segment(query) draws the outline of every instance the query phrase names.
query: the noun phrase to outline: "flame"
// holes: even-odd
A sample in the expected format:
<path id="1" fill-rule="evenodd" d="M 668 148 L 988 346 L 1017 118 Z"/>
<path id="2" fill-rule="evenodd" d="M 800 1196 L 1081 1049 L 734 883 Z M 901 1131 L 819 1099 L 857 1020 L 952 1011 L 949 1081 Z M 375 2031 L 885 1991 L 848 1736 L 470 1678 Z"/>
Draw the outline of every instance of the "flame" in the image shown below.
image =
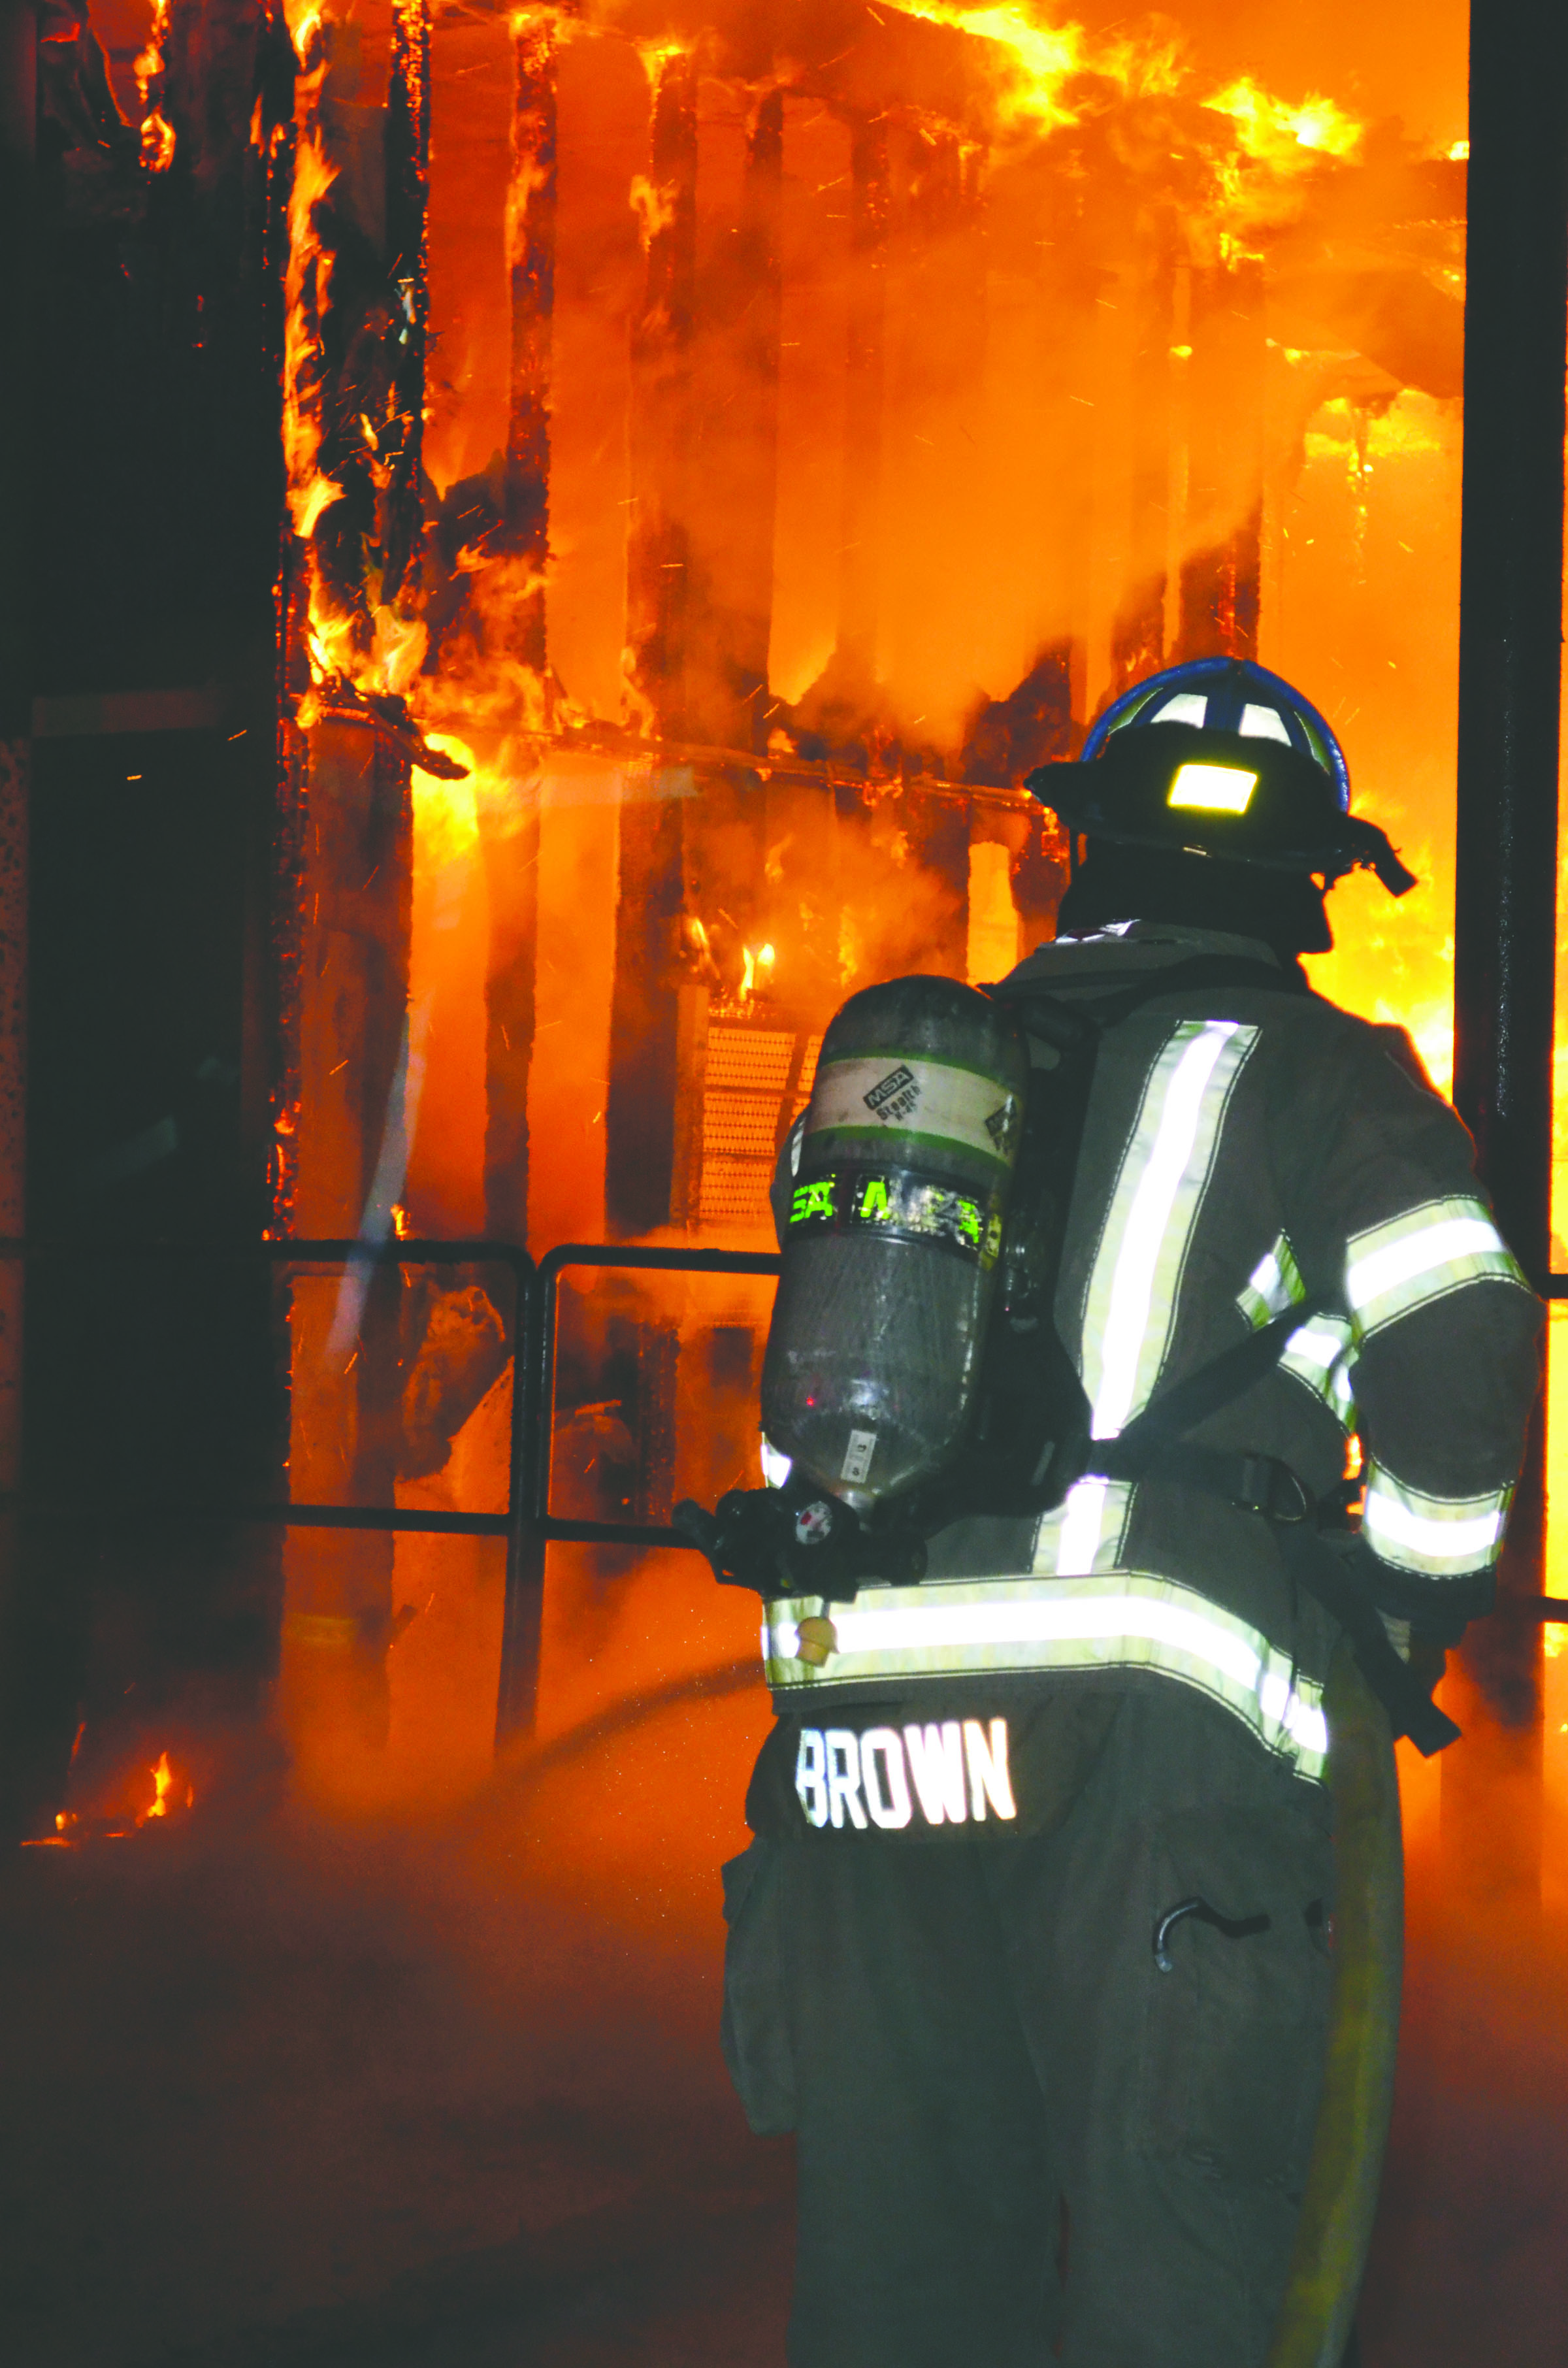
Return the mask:
<path id="1" fill-rule="evenodd" d="M 324 512 L 344 496 L 345 487 L 320 468 L 326 361 L 322 326 L 331 303 L 334 257 L 320 237 L 315 211 L 332 188 L 338 173 L 325 154 L 319 108 L 327 68 L 321 13 L 312 6 L 291 21 L 291 34 L 303 70 L 296 84 L 296 142 L 293 179 L 288 209 L 289 254 L 285 278 L 283 435 L 289 507 L 295 536 L 304 544 L 308 598 L 306 644 L 313 689 L 300 705 L 295 722 L 308 729 L 322 712 L 318 690 L 340 680 L 365 695 L 405 695 L 424 659 L 428 637 L 423 620 L 381 605 L 371 608 L 369 620 L 336 600 L 318 566 L 312 538 Z M 372 420 L 361 414 L 360 429 L 369 450 L 380 453 L 380 435 Z"/>
<path id="2" fill-rule="evenodd" d="M 675 220 L 676 192 L 674 185 L 655 185 L 643 175 L 632 176 L 630 186 L 629 202 L 638 220 L 640 242 L 644 252 L 648 251 L 655 238 L 669 228 Z"/>
<path id="3" fill-rule="evenodd" d="M 669 37 L 659 40 L 645 37 L 635 39 L 635 46 L 652 88 L 656 89 L 665 67 L 673 60 L 688 54 L 692 44 Z"/>
<path id="4" fill-rule="evenodd" d="M 139 1826 L 151 1820 L 166 1816 L 169 1812 L 169 1795 L 176 1781 L 166 1748 L 150 1772 L 154 1785 L 154 1798 L 150 1807 L 139 1816 L 137 1822 Z"/>
<path id="5" fill-rule="evenodd" d="M 897 13 L 928 22 L 944 25 L 996 45 L 1006 55 L 998 103 L 1004 122 L 1048 131 L 1078 122 L 1085 106 L 1068 102 L 1063 90 L 1072 81 L 1090 75 L 1111 82 L 1128 96 L 1148 97 L 1172 94 L 1179 85 L 1178 42 L 1174 39 L 1094 38 L 1075 21 L 1053 24 L 1040 21 L 1033 10 L 1018 2 L 973 7 L 960 6 L 957 0 L 901 0 Z"/>
<path id="6" fill-rule="evenodd" d="M 342 486 L 320 474 L 317 465 L 321 441 L 320 386 L 324 361 L 319 324 L 327 309 L 333 258 L 324 248 L 314 226 L 313 211 L 336 178 L 312 124 L 298 142 L 288 214 L 290 243 L 285 285 L 286 319 L 284 365 L 283 438 L 290 508 L 296 535 L 308 541 L 324 509 L 343 495 Z"/>
<path id="7" fill-rule="evenodd" d="M 771 943 L 766 943 L 755 949 L 749 946 L 743 947 L 743 975 L 740 991 L 740 1001 L 747 1004 L 766 983 L 775 965 L 776 952 Z"/>
<path id="8" fill-rule="evenodd" d="M 482 783 L 488 786 L 486 771 L 469 745 L 452 734 L 437 731 L 426 734 L 427 746 L 468 767 L 468 778 L 455 780 L 438 779 L 415 768 L 411 779 L 419 868 L 437 871 L 472 853 L 479 838 L 478 804 Z"/>
<path id="9" fill-rule="evenodd" d="M 64 1808 L 54 1815 L 54 1834 L 25 1842 L 23 1847 L 47 1847 L 79 1850 L 94 1842 L 122 1839 L 156 1819 L 166 1819 L 176 1807 L 194 1808 L 196 1796 L 193 1783 L 180 1775 L 165 1748 L 145 1775 L 152 1782 L 153 1799 L 128 1817 L 125 1808 L 90 1814 Z M 78 1748 L 83 1729 L 79 1727 L 77 1740 Z"/>
<path id="10" fill-rule="evenodd" d="M 160 173 L 170 169 L 176 148 L 176 133 L 161 112 L 161 97 L 164 64 L 163 47 L 169 30 L 169 0 L 158 0 L 145 48 L 134 60 L 133 72 L 144 113 L 141 124 L 142 160 L 149 171 Z"/>
<path id="11" fill-rule="evenodd" d="M 1362 126 L 1327 97 L 1312 93 L 1296 108 L 1263 90 L 1250 75 L 1243 74 L 1221 92 L 1200 102 L 1206 109 L 1228 115 L 1235 124 L 1243 151 L 1251 159 L 1290 168 L 1301 163 L 1291 153 L 1296 149 L 1340 158 L 1351 155 L 1361 142 Z"/>

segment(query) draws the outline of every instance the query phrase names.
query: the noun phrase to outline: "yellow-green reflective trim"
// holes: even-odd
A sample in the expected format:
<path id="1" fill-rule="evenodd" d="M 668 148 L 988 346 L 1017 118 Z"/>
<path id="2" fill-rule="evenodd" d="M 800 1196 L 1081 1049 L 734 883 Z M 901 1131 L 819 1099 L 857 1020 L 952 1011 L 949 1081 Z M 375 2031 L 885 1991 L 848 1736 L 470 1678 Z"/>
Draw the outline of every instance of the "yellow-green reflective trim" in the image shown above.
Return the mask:
<path id="1" fill-rule="evenodd" d="M 1407 1572 L 1439 1578 L 1471 1576 L 1492 1567 L 1500 1551 L 1513 1494 L 1512 1486 L 1465 1499 L 1433 1496 L 1401 1482 L 1374 1460 L 1369 1468 L 1363 1522 L 1366 1537 L 1381 1561 Z"/>
<path id="2" fill-rule="evenodd" d="M 1303 1385 L 1335 1416 L 1347 1435 L 1356 1429 L 1357 1414 L 1354 1395 L 1352 1326 L 1347 1318 L 1320 1313 L 1290 1335 L 1278 1369 Z"/>
<path id="3" fill-rule="evenodd" d="M 1224 1113 L 1237 1077 L 1258 1036 L 1256 1028 L 1228 1020 L 1179 1021 L 1153 1065 L 1131 1140 L 1126 1148 L 1091 1273 L 1083 1327 L 1083 1376 L 1092 1410 L 1091 1433 L 1096 1440 L 1115 1436 L 1149 1400 L 1167 1353 L 1186 1258 L 1211 1168 Z"/>
<path id="4" fill-rule="evenodd" d="M 1306 1288 L 1287 1235 L 1283 1232 L 1253 1271 L 1236 1302 L 1250 1326 L 1257 1330 L 1307 1298 Z"/>
<path id="5" fill-rule="evenodd" d="M 826 1607 L 815 1597 L 775 1600 L 767 1606 L 761 1641 L 769 1686 L 790 1692 L 937 1678 L 1146 1668 L 1187 1684 L 1229 1709 L 1267 1746 L 1308 1778 L 1322 1779 L 1328 1751 L 1321 1688 L 1260 1633 L 1190 1588 L 1149 1574 L 1123 1572 L 1053 1581 L 1014 1576 L 866 1590 L 853 1604 Z M 798 1659 L 799 1622 L 825 1612 L 831 1621 L 836 1644 L 820 1669 Z"/>
<path id="6" fill-rule="evenodd" d="M 1030 1568 L 1036 1576 L 1071 1577 L 1106 1573 L 1117 1569 L 1132 1496 L 1132 1484 L 1096 1478 L 1076 1482 L 1060 1505 L 1042 1515 L 1037 1526 L 1030 1556 Z"/>
<path id="7" fill-rule="evenodd" d="M 1152 1064 L 1096 1252 L 1085 1301 L 1081 1359 L 1094 1438 L 1115 1437 L 1148 1400 L 1168 1351 L 1184 1268 L 1232 1090 L 1259 1031 L 1231 1020 L 1177 1022 Z M 1119 1554 L 1131 1494 L 1124 1484 L 1081 1480 L 1038 1528 L 1031 1560 L 1034 1571 L 1073 1577 L 1103 1571 Z"/>
<path id="8" fill-rule="evenodd" d="M 1389 1323 L 1469 1283 L 1488 1279 L 1503 1280 L 1528 1288 L 1523 1272 L 1499 1236 L 1485 1204 L 1471 1196 L 1451 1196 L 1433 1201 L 1350 1239 L 1346 1250 L 1346 1292 L 1358 1342 Z"/>

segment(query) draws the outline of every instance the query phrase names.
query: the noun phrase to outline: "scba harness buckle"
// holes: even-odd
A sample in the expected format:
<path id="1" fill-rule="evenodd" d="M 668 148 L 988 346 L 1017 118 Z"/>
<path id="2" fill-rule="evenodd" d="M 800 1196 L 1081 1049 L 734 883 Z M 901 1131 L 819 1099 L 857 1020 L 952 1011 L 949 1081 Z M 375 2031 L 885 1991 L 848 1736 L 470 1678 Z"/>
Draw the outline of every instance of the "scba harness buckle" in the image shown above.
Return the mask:
<path id="1" fill-rule="evenodd" d="M 1290 1465 L 1273 1456 L 1247 1453 L 1241 1458 L 1241 1482 L 1233 1500 L 1240 1508 L 1260 1515 L 1271 1522 L 1290 1528 L 1314 1519 L 1317 1501 Z"/>

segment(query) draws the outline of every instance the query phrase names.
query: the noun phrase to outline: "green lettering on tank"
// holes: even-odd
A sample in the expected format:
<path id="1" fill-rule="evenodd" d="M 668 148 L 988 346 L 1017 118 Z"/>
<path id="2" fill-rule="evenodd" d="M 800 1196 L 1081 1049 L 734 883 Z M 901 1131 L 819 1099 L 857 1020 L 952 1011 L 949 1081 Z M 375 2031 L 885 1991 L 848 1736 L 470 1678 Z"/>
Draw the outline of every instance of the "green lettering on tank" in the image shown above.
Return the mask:
<path id="1" fill-rule="evenodd" d="M 887 1220 L 892 1215 L 886 1181 L 880 1178 L 870 1178 L 865 1182 L 857 1213 L 862 1221 Z"/>
<path id="2" fill-rule="evenodd" d="M 975 1202 L 965 1198 L 956 1198 L 955 1204 L 959 1231 L 962 1237 L 978 1248 L 982 1240 L 981 1211 Z"/>
<path id="3" fill-rule="evenodd" d="M 817 1217 L 832 1221 L 835 1214 L 834 1193 L 836 1178 L 829 1176 L 797 1185 L 794 1191 L 790 1222 L 793 1224 Z"/>

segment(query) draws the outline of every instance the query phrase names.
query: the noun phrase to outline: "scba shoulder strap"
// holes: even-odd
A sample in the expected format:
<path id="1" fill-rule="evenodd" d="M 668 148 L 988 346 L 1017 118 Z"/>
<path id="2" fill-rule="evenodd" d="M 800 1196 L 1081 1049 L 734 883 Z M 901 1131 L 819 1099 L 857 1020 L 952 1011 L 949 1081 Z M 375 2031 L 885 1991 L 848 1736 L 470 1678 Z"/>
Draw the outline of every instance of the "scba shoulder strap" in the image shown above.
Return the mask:
<path id="1" fill-rule="evenodd" d="M 1026 1032 L 1053 1048 L 1055 1066 L 1033 1068 L 1002 1253 L 999 1287 L 983 1354 L 974 1423 L 966 1445 L 961 1489 L 993 1512 L 1041 1510 L 1060 1501 L 1074 1475 L 1073 1459 L 1088 1438 L 1089 1410 L 1076 1366 L 1060 1338 L 1053 1313 L 1066 1228 L 1101 1043 L 1108 1033 L 1156 998 L 1197 990 L 1244 987 L 1295 996 L 1307 991 L 1301 977 L 1265 961 L 1238 956 L 1198 955 L 1129 978 L 1126 972 L 1094 973 L 1071 981 L 1071 1000 L 1026 981 L 1006 983 L 988 991 L 1015 1008 Z M 933 1493 L 937 1503 L 952 1502 L 953 1486 L 938 1482 Z M 1217 1405 L 1248 1386 L 1248 1365 Z"/>

